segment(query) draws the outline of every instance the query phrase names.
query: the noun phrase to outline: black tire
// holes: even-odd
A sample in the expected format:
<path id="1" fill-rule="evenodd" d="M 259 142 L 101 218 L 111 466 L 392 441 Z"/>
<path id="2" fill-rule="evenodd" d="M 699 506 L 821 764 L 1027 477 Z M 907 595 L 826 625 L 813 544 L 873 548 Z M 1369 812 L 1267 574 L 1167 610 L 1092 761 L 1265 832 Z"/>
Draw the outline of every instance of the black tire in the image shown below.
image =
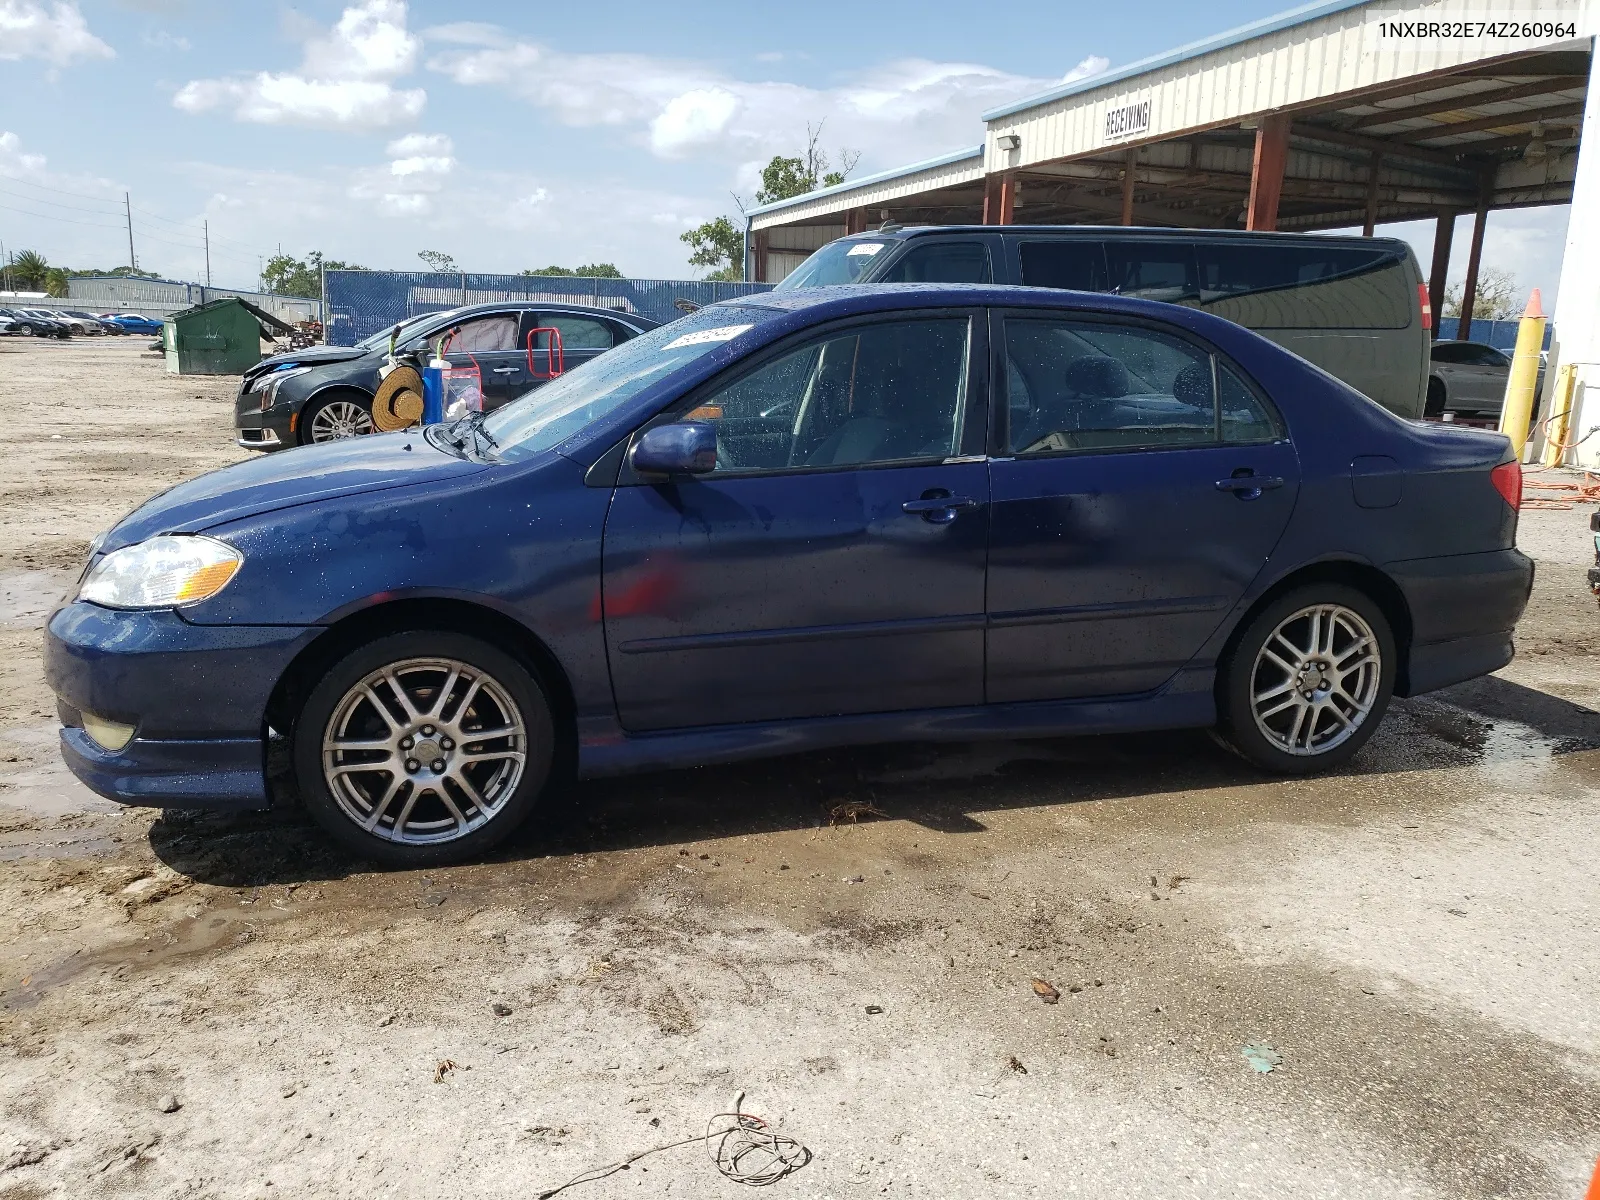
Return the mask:
<path id="1" fill-rule="evenodd" d="M 555 753 L 555 727 L 545 695 L 534 675 L 517 660 L 483 641 L 455 632 L 415 630 L 386 636 L 356 649 L 333 666 L 313 688 L 298 716 L 293 736 L 293 763 L 298 789 L 309 812 L 339 844 L 360 857 L 391 867 L 411 868 L 443 865 L 480 858 L 526 822 L 550 784 Z M 395 764 L 393 770 L 351 768 L 351 755 L 392 754 L 388 749 L 329 751 L 327 765 L 344 769 L 337 796 L 325 770 L 324 740 L 352 731 L 405 748 L 403 753 L 440 754 L 439 767 L 394 753 L 378 762 Z M 516 751 L 517 737 L 472 739 L 470 725 L 485 720 L 515 724 L 509 705 L 523 724 L 521 773 L 501 779 L 499 791 L 487 783 Z M 400 681 L 412 703 L 432 702 L 429 714 L 405 722 L 389 681 L 369 682 L 379 670 Z M 380 725 L 371 703 L 357 695 L 364 680 L 389 708 Z M 469 792 L 452 781 L 468 768 L 480 770 Z M 389 801 L 376 818 L 369 816 L 385 795 Z M 362 827 L 358 814 L 377 824 L 376 832 Z M 457 677 L 447 674 L 452 665 L 467 669 Z M 425 681 L 435 679 L 431 696 Z"/>
<path id="2" fill-rule="evenodd" d="M 1330 582 L 1305 585 L 1281 595 L 1254 617 L 1235 640 L 1219 670 L 1217 688 L 1219 739 L 1230 749 L 1258 767 L 1276 774 L 1304 775 L 1339 767 L 1359 751 L 1380 724 L 1392 695 L 1397 659 L 1394 634 L 1381 608 L 1370 597 L 1352 586 Z M 1291 676 L 1262 655 L 1269 641 L 1296 615 L 1321 606 L 1342 610 L 1354 616 L 1349 626 L 1364 624 L 1376 648 L 1378 662 L 1370 669 L 1356 659 L 1357 639 L 1333 642 L 1332 661 L 1346 660 L 1352 675 L 1362 671 L 1355 683 L 1365 702 L 1365 714 L 1352 723 L 1348 715 L 1357 709 L 1333 683 L 1308 693 L 1297 686 L 1277 697 L 1269 694 L 1293 679 L 1325 681 L 1314 664 L 1309 675 Z M 1323 711 L 1310 717 L 1306 748 L 1291 753 L 1285 743 L 1298 743 L 1300 724 L 1287 731 L 1299 707 L 1316 714 L 1313 704 L 1302 705 L 1291 693 L 1319 698 Z M 1318 729 L 1329 730 L 1324 750 L 1314 746 Z M 1254 699 L 1262 695 L 1264 722 L 1258 722 Z M 1299 638 L 1298 623 L 1289 629 L 1290 638 Z M 1293 644 L 1274 642 L 1274 652 Z M 1277 735 L 1271 738 L 1261 727 L 1263 723 Z M 1309 629 L 1310 618 L 1298 618 Z M 1340 720 L 1354 729 L 1345 732 Z"/>
<path id="3" fill-rule="evenodd" d="M 1432 419 L 1441 419 L 1445 411 L 1447 400 L 1446 388 L 1442 380 L 1435 377 L 1429 379 L 1424 414 L 1425 418 Z"/>
<path id="4" fill-rule="evenodd" d="M 364 436 L 378 431 L 372 420 L 372 398 L 354 389 L 341 389 L 332 391 L 320 397 L 302 410 L 297 428 L 300 444 L 305 445 L 325 441 L 342 440 L 341 437 L 318 438 L 319 418 L 327 419 L 342 406 L 359 411 L 364 416 L 365 428 L 364 432 L 348 436 Z"/>
<path id="5" fill-rule="evenodd" d="M 30 324 L 25 322 L 18 326 L 19 332 L 26 336 L 34 336 L 35 332 L 34 327 Z"/>

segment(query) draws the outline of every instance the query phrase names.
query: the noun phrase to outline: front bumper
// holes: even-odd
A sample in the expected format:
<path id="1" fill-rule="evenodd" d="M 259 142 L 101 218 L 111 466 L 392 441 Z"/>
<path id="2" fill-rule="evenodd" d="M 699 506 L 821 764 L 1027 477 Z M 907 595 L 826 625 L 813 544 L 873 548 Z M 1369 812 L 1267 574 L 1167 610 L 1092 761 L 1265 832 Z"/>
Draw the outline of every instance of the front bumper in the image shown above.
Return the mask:
<path id="1" fill-rule="evenodd" d="M 320 632 L 320 627 L 191 625 L 175 612 L 116 612 L 74 600 L 55 611 L 47 624 L 45 670 L 63 719 L 61 744 L 64 761 L 77 777 L 102 796 L 128 804 L 233 808 L 260 807 L 266 803 L 264 738 L 266 706 L 274 688 L 297 653 Z M 78 714 L 85 710 L 136 727 L 132 740 L 121 751 L 108 751 L 87 737 Z"/>
<path id="2" fill-rule="evenodd" d="M 290 409 L 273 409 L 268 411 L 242 412 L 235 411 L 236 443 L 246 449 L 261 450 L 274 450 L 297 445 L 297 437 L 293 430 L 294 414 Z"/>

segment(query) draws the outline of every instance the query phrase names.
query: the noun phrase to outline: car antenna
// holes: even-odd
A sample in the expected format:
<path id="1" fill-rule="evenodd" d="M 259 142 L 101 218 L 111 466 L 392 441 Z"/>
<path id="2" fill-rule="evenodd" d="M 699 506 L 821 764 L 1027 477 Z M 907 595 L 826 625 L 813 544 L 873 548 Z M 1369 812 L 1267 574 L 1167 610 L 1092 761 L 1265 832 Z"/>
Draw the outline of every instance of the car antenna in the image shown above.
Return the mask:
<path id="1" fill-rule="evenodd" d="M 901 224 L 892 220 L 884 220 L 876 232 L 894 231 L 904 228 Z"/>

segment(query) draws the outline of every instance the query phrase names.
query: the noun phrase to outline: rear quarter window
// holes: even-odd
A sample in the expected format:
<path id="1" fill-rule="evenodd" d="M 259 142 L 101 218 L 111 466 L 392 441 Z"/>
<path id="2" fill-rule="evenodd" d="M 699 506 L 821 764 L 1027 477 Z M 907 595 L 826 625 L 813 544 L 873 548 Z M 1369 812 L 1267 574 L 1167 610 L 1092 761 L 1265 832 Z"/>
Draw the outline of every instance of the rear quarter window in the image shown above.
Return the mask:
<path id="1" fill-rule="evenodd" d="M 1349 246 L 1306 246 L 1200 242 L 1196 248 L 1200 280 L 1200 308 L 1253 329 L 1402 329 L 1411 325 L 1416 299 L 1403 252 L 1383 247 Z"/>

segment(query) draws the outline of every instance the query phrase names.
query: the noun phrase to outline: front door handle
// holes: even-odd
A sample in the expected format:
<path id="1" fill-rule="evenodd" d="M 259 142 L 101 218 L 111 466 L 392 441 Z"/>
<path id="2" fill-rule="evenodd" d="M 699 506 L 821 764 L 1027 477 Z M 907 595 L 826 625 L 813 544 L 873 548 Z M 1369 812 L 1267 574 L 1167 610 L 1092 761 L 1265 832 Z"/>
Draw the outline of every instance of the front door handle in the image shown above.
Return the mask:
<path id="1" fill-rule="evenodd" d="M 1232 491 L 1239 499 L 1255 499 L 1265 491 L 1282 487 L 1285 481 L 1282 477 L 1260 476 L 1246 474 L 1216 481 L 1215 487 L 1220 491 Z"/>
<path id="2" fill-rule="evenodd" d="M 925 521 L 936 524 L 947 524 L 954 521 L 959 511 L 975 508 L 979 503 L 973 498 L 953 496 L 945 492 L 941 494 L 932 494 L 902 504 L 902 512 L 913 515 L 921 515 Z"/>

